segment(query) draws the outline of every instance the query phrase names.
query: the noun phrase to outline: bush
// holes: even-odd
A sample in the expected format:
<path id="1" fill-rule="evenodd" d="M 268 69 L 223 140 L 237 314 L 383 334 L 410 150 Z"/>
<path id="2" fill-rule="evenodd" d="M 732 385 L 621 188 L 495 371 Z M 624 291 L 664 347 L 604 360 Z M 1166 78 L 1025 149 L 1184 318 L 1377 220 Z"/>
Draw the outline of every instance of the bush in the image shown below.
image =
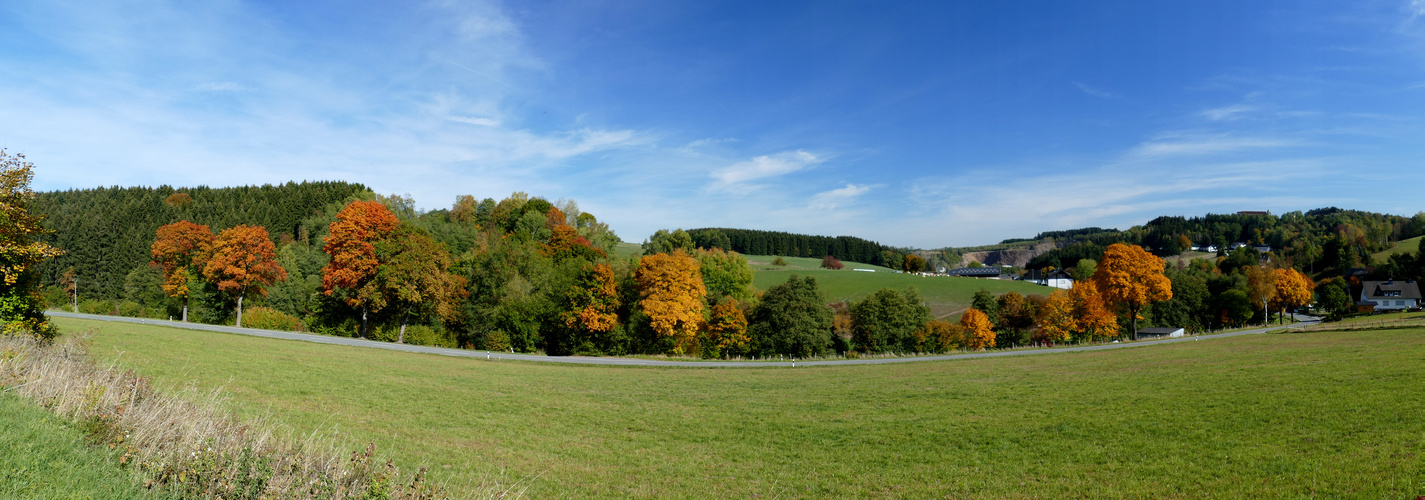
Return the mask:
<path id="1" fill-rule="evenodd" d="M 781 257 L 777 257 L 772 261 L 772 265 L 777 266 L 786 266 L 788 265 L 786 261 Z"/>
<path id="2" fill-rule="evenodd" d="M 438 331 L 433 327 L 425 325 L 409 325 L 406 330 L 404 341 L 407 344 L 427 346 L 454 347 L 456 342 L 447 331 Z M 396 327 L 398 332 L 400 327 Z"/>
<path id="3" fill-rule="evenodd" d="M 303 332 L 307 330 L 298 318 L 272 308 L 259 306 L 247 308 L 243 311 L 243 327 L 248 328 Z"/>
<path id="4" fill-rule="evenodd" d="M 820 265 L 823 268 L 835 270 L 840 270 L 844 268 L 844 264 L 840 260 L 833 256 L 827 254 L 823 259 Z"/>
<path id="5" fill-rule="evenodd" d="M 51 309 L 59 309 L 70 310 L 71 302 L 67 291 L 60 287 L 44 287 L 42 295 L 45 301 L 46 308 Z"/>
<path id="6" fill-rule="evenodd" d="M 128 301 L 122 301 L 118 303 L 117 308 L 118 315 L 128 317 L 146 317 L 146 310 L 142 305 L 136 302 Z"/>
<path id="7" fill-rule="evenodd" d="M 86 300 L 79 303 L 80 312 L 89 314 L 112 315 L 116 313 L 116 309 L 113 303 L 107 300 Z"/>
<path id="8" fill-rule="evenodd" d="M 507 351 L 511 348 L 508 335 L 501 330 L 495 330 L 488 332 L 483 338 L 484 350 L 491 351 Z"/>

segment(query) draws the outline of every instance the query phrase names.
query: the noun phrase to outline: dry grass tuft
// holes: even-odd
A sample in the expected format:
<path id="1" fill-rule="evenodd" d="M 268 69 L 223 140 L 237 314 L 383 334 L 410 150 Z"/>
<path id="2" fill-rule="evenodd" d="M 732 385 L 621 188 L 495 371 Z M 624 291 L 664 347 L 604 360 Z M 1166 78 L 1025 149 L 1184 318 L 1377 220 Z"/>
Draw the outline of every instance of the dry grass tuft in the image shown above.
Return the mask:
<path id="1" fill-rule="evenodd" d="M 25 336 L 0 336 L 0 390 L 16 393 L 82 426 L 93 444 L 114 449 L 120 466 L 136 472 L 145 487 L 171 491 L 185 497 L 237 499 L 277 498 L 352 499 L 448 499 L 451 495 L 426 480 L 426 468 L 405 475 L 394 463 L 376 458 L 373 445 L 347 455 L 316 435 L 300 439 L 267 426 L 233 419 L 221 391 L 178 390 L 161 392 L 133 371 L 95 365 L 86 353 L 80 337 L 48 342 Z M 522 496 L 523 489 L 496 486 L 485 492 L 474 492 L 459 497 L 509 498 Z"/>

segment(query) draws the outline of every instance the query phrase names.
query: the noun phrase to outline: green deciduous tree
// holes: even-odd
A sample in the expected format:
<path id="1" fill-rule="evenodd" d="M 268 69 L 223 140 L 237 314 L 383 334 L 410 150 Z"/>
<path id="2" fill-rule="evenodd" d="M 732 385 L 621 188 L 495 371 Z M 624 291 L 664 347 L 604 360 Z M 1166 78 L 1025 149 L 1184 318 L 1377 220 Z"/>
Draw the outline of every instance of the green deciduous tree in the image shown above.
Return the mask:
<path id="1" fill-rule="evenodd" d="M 769 288 L 752 312 L 749 319 L 749 335 L 752 340 L 753 350 L 763 356 L 779 354 L 800 357 L 818 355 L 827 351 L 832 343 L 832 310 L 826 306 L 815 279 L 809 276 L 804 278 L 793 275 L 785 282 Z"/>
<path id="2" fill-rule="evenodd" d="M 930 310 L 922 304 L 918 291 L 912 287 L 902 292 L 891 289 L 882 289 L 850 307 L 853 334 L 852 341 L 858 351 L 872 353 L 891 351 L 914 352 L 919 348 L 915 332 L 923 328 L 931 319 Z"/>

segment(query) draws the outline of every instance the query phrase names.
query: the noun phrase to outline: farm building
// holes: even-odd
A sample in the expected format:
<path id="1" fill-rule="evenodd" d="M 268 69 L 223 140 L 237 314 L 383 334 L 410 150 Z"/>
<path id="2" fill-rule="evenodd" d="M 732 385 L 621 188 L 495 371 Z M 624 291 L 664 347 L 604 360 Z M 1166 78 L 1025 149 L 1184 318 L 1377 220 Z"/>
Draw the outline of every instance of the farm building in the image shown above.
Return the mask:
<path id="1" fill-rule="evenodd" d="M 1184 328 L 1175 328 L 1167 327 L 1165 328 L 1145 328 L 1138 330 L 1137 336 L 1137 340 L 1150 340 L 1154 339 L 1182 337 L 1186 334 Z"/>
<path id="2" fill-rule="evenodd" d="M 999 279 L 1002 272 L 1001 268 L 997 266 L 987 266 L 985 267 L 970 267 L 950 269 L 945 273 L 951 276 L 972 277 L 976 278 Z"/>

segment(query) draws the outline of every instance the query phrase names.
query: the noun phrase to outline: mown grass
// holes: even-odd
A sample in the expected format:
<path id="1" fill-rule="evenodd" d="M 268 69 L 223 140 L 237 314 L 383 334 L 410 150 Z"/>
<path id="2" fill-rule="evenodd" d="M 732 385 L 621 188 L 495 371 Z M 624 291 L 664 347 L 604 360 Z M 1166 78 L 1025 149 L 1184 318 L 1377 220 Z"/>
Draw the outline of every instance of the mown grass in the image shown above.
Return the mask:
<path id="1" fill-rule="evenodd" d="M 1399 254 L 1408 254 L 1419 253 L 1421 241 L 1423 237 L 1415 237 L 1409 239 L 1398 241 L 1392 248 L 1373 254 L 1372 258 L 1374 262 L 1386 262 L 1392 255 Z"/>
<path id="2" fill-rule="evenodd" d="M 116 358 L 162 380 L 228 387 L 245 412 L 272 416 L 300 429 L 334 429 L 353 443 L 376 441 L 405 467 L 432 465 L 434 479 L 458 488 L 498 470 L 527 485 L 536 497 L 835 497 L 994 498 L 1299 497 L 1410 498 L 1425 492 L 1425 392 L 1419 388 L 1425 377 L 1425 329 L 1250 336 L 1110 351 L 944 362 L 789 369 L 670 369 L 553 365 L 464 359 L 276 340 L 148 326 L 54 318 L 66 332 L 93 329 L 93 354 Z"/>
<path id="3" fill-rule="evenodd" d="M 108 449 L 87 446 L 84 431 L 44 410 L 10 394 L 0 393 L 0 499 L 150 499 L 163 497 L 143 491 L 127 472 L 119 468 Z"/>
<path id="4" fill-rule="evenodd" d="M 876 265 L 877 273 L 851 271 L 853 264 L 847 263 L 846 269 L 836 271 L 817 268 L 820 259 L 800 259 L 816 261 L 809 266 L 799 266 L 787 257 L 790 269 L 765 270 L 762 266 L 754 266 L 755 271 L 753 286 L 760 290 L 766 290 L 773 286 L 784 282 L 793 274 L 815 277 L 824 296 L 829 302 L 861 300 L 883 288 L 901 290 L 913 285 L 918 289 L 924 302 L 930 307 L 934 315 L 957 320 L 960 313 L 970 305 L 975 292 L 983 288 L 997 295 L 1010 291 L 1015 291 L 1021 294 L 1037 294 L 1046 295 L 1052 292 L 1051 288 L 1021 281 L 935 276 L 928 277 L 909 274 L 896 274 Z M 856 267 L 868 267 L 857 263 Z"/>

